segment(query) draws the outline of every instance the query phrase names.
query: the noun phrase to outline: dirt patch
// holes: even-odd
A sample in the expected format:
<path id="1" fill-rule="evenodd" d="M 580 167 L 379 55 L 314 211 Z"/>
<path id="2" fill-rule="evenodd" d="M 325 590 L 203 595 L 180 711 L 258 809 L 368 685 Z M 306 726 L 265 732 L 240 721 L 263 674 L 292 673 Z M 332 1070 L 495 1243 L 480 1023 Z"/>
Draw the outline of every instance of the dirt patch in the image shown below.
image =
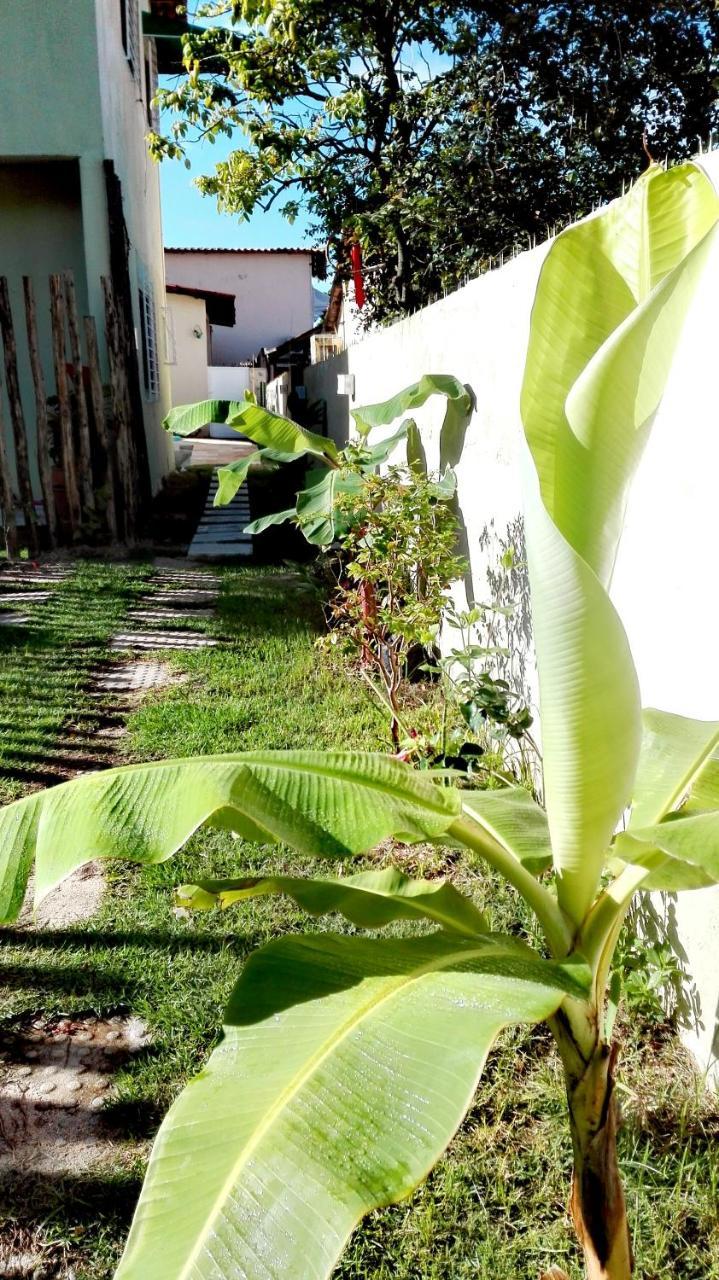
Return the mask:
<path id="1" fill-rule="evenodd" d="M 34 877 L 30 877 L 22 910 L 18 919 L 18 926 L 29 929 L 60 928 L 80 923 L 91 918 L 100 909 L 106 885 L 102 864 L 97 861 L 80 867 L 57 886 L 39 905 L 37 912 L 33 911 Z"/>
<path id="2" fill-rule="evenodd" d="M 108 1100 L 112 1098 L 112 1080 L 119 1067 L 150 1043 L 146 1027 L 140 1019 L 116 1016 L 106 1019 L 90 1016 L 79 1018 L 32 1019 L 5 1030 L 0 1043 L 3 1061 L 0 1070 L 0 1177 L 16 1174 L 75 1175 L 117 1156 L 120 1138 L 105 1113 Z"/>

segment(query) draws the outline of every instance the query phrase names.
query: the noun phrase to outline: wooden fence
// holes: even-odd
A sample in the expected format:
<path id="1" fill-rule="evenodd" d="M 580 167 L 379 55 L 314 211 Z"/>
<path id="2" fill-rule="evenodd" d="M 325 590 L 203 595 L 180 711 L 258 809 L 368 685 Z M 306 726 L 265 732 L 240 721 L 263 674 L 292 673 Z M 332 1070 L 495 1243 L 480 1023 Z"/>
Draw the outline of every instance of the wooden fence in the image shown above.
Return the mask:
<path id="1" fill-rule="evenodd" d="M 80 320 L 72 271 L 49 276 L 48 300 L 52 343 L 52 379 L 47 378 L 40 355 L 36 301 L 32 278 L 23 276 L 24 312 L 21 322 L 12 312 L 7 278 L 0 275 L 0 338 L 3 350 L 4 380 L 11 430 L 6 432 L 0 379 L 0 501 L 8 559 L 16 558 L 21 540 L 33 556 L 43 547 L 135 540 L 138 533 L 139 499 L 145 488 L 145 450 L 144 423 L 138 410 L 137 365 L 134 336 L 110 278 L 103 276 L 104 332 L 108 356 L 109 387 L 104 386 L 100 367 L 96 318 L 86 315 Z M 32 488 L 31 453 L 18 371 L 17 331 L 23 326 L 25 332 L 34 396 L 35 434 L 33 446 L 42 495 L 40 520 Z M 14 444 L 16 486 L 12 482 L 8 445 Z M 48 385 L 54 386 L 54 394 L 48 395 Z"/>

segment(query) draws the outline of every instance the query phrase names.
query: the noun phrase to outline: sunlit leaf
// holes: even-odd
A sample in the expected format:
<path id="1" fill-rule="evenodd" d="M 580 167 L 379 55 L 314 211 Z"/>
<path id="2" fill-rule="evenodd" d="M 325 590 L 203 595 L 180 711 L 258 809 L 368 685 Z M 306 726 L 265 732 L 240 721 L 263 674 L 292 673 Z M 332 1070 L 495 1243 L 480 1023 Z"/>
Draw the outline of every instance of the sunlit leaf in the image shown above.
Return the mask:
<path id="1" fill-rule="evenodd" d="M 449 931 L 471 936 L 488 932 L 487 920 L 473 903 L 445 880 L 432 881 L 409 878 L 394 867 L 378 871 L 369 871 L 341 878 L 306 878 L 276 875 L 266 877 L 250 876 L 226 880 L 200 880 L 196 884 L 181 887 L 175 892 L 178 906 L 196 910 L 206 910 L 216 907 L 225 909 L 252 897 L 281 894 L 289 895 L 302 909 L 315 916 L 338 912 L 356 925 L 366 928 L 378 928 L 398 919 L 428 919 Z"/>
<path id="2" fill-rule="evenodd" d="M 246 1280 L 327 1280 L 354 1225 L 371 1209 L 404 1198 L 423 1178 L 449 1142 L 471 1102 L 487 1054 L 499 1030 L 508 1023 L 541 1021 L 555 1011 L 566 994 L 586 995 L 588 974 L 582 966 L 544 962 L 512 940 L 499 937 L 465 942 L 441 933 L 409 940 L 332 937 L 290 938 L 271 944 L 251 958 L 229 1001 L 222 1041 L 199 1076 L 173 1105 L 158 1135 L 117 1280 L 242 1276 Z"/>

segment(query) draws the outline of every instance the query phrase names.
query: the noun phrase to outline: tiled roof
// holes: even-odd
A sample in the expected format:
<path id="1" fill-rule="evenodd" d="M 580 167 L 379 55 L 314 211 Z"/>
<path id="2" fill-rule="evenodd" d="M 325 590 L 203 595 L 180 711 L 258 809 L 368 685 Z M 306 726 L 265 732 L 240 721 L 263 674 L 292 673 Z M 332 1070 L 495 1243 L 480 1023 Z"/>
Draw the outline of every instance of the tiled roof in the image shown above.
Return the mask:
<path id="1" fill-rule="evenodd" d="M 309 255 L 317 251 L 311 247 L 303 248 L 220 248 L 196 247 L 185 247 L 179 248 L 167 246 L 164 253 L 223 253 L 246 254 L 300 254 Z"/>

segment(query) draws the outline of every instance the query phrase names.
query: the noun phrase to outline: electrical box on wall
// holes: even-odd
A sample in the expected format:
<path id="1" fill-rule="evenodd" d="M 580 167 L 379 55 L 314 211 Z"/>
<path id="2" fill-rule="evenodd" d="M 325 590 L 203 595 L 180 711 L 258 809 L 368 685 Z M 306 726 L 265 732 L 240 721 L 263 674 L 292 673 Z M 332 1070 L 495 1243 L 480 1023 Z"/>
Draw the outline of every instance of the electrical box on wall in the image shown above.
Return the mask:
<path id="1" fill-rule="evenodd" d="M 337 374 L 337 394 L 348 396 L 353 399 L 355 394 L 355 374 Z"/>

